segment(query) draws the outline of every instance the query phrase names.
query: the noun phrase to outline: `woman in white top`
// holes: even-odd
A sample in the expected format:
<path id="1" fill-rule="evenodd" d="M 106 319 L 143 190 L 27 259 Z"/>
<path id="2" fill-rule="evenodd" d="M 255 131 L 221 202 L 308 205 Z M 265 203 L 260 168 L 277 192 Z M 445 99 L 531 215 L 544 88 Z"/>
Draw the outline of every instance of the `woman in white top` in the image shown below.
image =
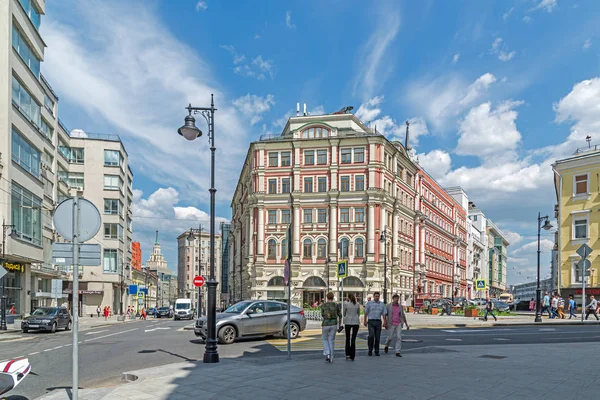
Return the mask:
<path id="1" fill-rule="evenodd" d="M 359 316 L 360 312 L 360 305 L 353 294 L 349 294 L 349 301 L 344 302 L 344 310 L 343 321 L 345 328 L 346 340 L 345 351 L 347 360 L 354 361 L 356 350 L 356 339 L 359 328 L 360 322 Z"/>

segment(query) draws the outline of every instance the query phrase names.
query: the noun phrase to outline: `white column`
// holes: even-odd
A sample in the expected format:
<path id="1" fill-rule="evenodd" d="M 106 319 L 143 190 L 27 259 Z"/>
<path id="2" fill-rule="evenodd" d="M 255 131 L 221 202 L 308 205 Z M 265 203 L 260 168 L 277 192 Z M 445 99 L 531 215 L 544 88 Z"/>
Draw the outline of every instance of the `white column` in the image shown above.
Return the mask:
<path id="1" fill-rule="evenodd" d="M 249 261 L 253 261 L 252 260 L 254 256 L 254 208 L 250 208 L 249 213 L 249 222 L 247 228 L 247 233 L 248 253 Z"/>
<path id="2" fill-rule="evenodd" d="M 262 206 L 258 206 L 258 218 L 257 251 L 257 255 L 264 255 L 264 209 Z"/>
<path id="3" fill-rule="evenodd" d="M 299 205 L 293 205 L 293 235 L 293 256 L 298 256 L 300 252 L 300 226 L 301 222 L 300 209 Z"/>
<path id="4" fill-rule="evenodd" d="M 371 203 L 368 206 L 368 229 L 367 246 L 368 244 L 367 253 L 370 254 L 374 254 L 375 252 L 374 246 L 375 238 L 375 224 L 374 207 Z"/>
<path id="5" fill-rule="evenodd" d="M 330 205 L 329 230 L 329 254 L 336 254 L 336 260 L 338 255 L 337 248 L 337 205 L 334 204 Z"/>
<path id="6" fill-rule="evenodd" d="M 419 257 L 422 264 L 425 265 L 425 229 L 424 224 L 421 224 L 420 227 L 420 250 L 419 248 L 420 253 Z"/>

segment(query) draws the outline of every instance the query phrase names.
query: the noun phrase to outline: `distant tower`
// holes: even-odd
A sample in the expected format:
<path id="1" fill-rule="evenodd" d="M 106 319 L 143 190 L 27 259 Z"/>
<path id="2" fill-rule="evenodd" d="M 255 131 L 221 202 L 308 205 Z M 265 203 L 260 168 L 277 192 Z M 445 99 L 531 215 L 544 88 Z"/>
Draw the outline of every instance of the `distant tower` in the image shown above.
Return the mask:
<path id="1" fill-rule="evenodd" d="M 406 131 L 405 144 L 405 148 L 408 154 L 409 152 L 410 154 L 411 146 L 410 148 L 409 133 L 409 122 L 407 119 L 406 124 Z"/>
<path id="2" fill-rule="evenodd" d="M 156 230 L 156 234 L 155 245 L 158 245 L 159 244 L 158 237 L 158 230 Z"/>

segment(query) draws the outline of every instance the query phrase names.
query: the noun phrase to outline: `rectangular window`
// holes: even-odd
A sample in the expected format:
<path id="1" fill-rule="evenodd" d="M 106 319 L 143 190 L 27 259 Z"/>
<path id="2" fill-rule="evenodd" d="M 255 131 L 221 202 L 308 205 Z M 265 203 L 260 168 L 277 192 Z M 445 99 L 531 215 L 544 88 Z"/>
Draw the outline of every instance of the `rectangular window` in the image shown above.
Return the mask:
<path id="1" fill-rule="evenodd" d="M 121 164 L 121 155 L 119 151 L 117 150 L 104 150 L 104 166 L 120 166 Z"/>
<path id="2" fill-rule="evenodd" d="M 305 165 L 314 165 L 315 162 L 314 157 L 314 150 L 306 150 L 304 151 Z"/>
<path id="3" fill-rule="evenodd" d="M 291 154 L 288 150 L 287 152 L 281 152 L 281 166 L 290 166 L 291 164 Z"/>
<path id="4" fill-rule="evenodd" d="M 318 209 L 318 223 L 327 223 L 327 209 Z"/>
<path id="5" fill-rule="evenodd" d="M 69 173 L 62 172 L 59 174 L 64 181 L 65 181 L 70 188 L 78 188 L 83 189 L 84 187 L 84 174 L 82 173 L 68 172 Z"/>
<path id="6" fill-rule="evenodd" d="M 290 178 L 282 178 L 282 193 L 290 193 L 291 186 L 290 183 Z"/>
<path id="7" fill-rule="evenodd" d="M 119 214 L 121 209 L 120 204 L 120 200 L 116 199 L 104 199 L 104 214 L 108 214 L 117 215 Z"/>
<path id="8" fill-rule="evenodd" d="M 588 222 L 587 218 L 581 218 L 579 219 L 574 219 L 574 239 L 587 239 L 588 237 Z"/>
<path id="9" fill-rule="evenodd" d="M 342 149 L 341 152 L 341 163 L 344 164 L 350 164 L 352 161 L 352 150 L 350 149 Z"/>
<path id="10" fill-rule="evenodd" d="M 25 170 L 39 179 L 40 174 L 41 156 L 39 151 L 38 151 L 17 132 L 13 128 L 12 133 L 12 160 L 19 165 Z"/>
<path id="11" fill-rule="evenodd" d="M 576 175 L 574 178 L 575 182 L 574 183 L 574 194 L 577 195 L 589 194 L 588 185 L 588 177 L 587 173 L 582 175 Z"/>
<path id="12" fill-rule="evenodd" d="M 79 164 L 83 164 L 84 162 L 84 148 L 79 148 L 74 147 L 70 148 L 70 157 L 68 158 L 70 163 Z"/>
<path id="13" fill-rule="evenodd" d="M 40 61 L 37 57 L 29 44 L 21 33 L 16 27 L 13 22 L 12 31 L 12 45 L 15 50 L 20 56 L 29 69 L 32 71 L 36 78 L 39 78 L 40 72 Z"/>
<path id="14" fill-rule="evenodd" d="M 277 179 L 269 179 L 268 182 L 268 192 L 269 194 L 273 194 L 277 193 Z"/>
<path id="15" fill-rule="evenodd" d="M 355 178 L 355 191 L 364 191 L 364 175 L 356 175 Z"/>
<path id="16" fill-rule="evenodd" d="M 53 164 L 54 158 L 52 154 L 47 151 L 43 151 L 45 152 L 42 155 L 42 164 L 45 164 L 48 169 L 52 171 L 53 171 Z"/>
<path id="17" fill-rule="evenodd" d="M 350 177 L 348 176 L 342 176 L 340 179 L 340 189 L 342 192 L 346 192 L 350 191 Z"/>
<path id="18" fill-rule="evenodd" d="M 318 192 L 327 192 L 327 178 L 325 177 L 318 177 Z"/>
<path id="19" fill-rule="evenodd" d="M 121 180 L 121 178 L 117 175 L 104 175 L 104 190 L 120 190 L 122 185 Z"/>
<path id="20" fill-rule="evenodd" d="M 311 177 L 305 177 L 304 180 L 304 191 L 305 193 L 309 193 L 313 192 L 313 178 Z"/>
<path id="21" fill-rule="evenodd" d="M 281 211 L 282 220 L 282 224 L 290 224 L 291 222 L 291 216 L 290 211 L 289 209 L 285 209 Z"/>
<path id="22" fill-rule="evenodd" d="M 105 247 L 103 257 L 103 268 L 104 272 L 117 272 L 118 250 L 116 249 L 106 249 Z"/>
<path id="23" fill-rule="evenodd" d="M 53 128 L 49 126 L 47 122 L 46 121 L 42 119 L 41 122 L 41 130 L 44 135 L 49 139 L 52 139 L 53 137 Z"/>
<path id="24" fill-rule="evenodd" d="M 581 267 L 580 269 L 578 266 L 578 261 L 573 261 L 572 265 L 573 281 L 575 283 L 581 283 L 582 281 Z"/>
<path id="25" fill-rule="evenodd" d="M 398 176 L 402 179 L 403 175 L 403 169 L 400 163 L 397 163 L 397 167 L 396 172 Z"/>
<path id="26" fill-rule="evenodd" d="M 340 208 L 340 223 L 349 223 L 349 208 Z"/>
<path id="27" fill-rule="evenodd" d="M 355 208 L 355 222 L 364 222 L 364 217 L 365 213 L 364 208 Z"/>
<path id="28" fill-rule="evenodd" d="M 270 152 L 269 155 L 269 167 L 277 167 L 278 165 L 278 153 L 276 152 Z"/>
<path id="29" fill-rule="evenodd" d="M 328 164 L 327 163 L 327 150 L 317 150 L 317 164 L 322 165 Z"/>
<path id="30" fill-rule="evenodd" d="M 42 238 L 41 211 L 42 203 L 41 199 L 37 197 L 30 192 L 13 182 L 12 183 L 11 206 L 12 222 L 20 239 L 41 246 Z"/>
<path id="31" fill-rule="evenodd" d="M 45 94 L 44 97 L 44 105 L 47 110 L 54 116 L 54 102 L 49 96 Z"/>
<path id="32" fill-rule="evenodd" d="M 41 20 L 40 14 L 35 7 L 34 2 L 33 0 L 19 0 L 19 1 L 23 8 L 27 16 L 28 16 L 35 28 L 39 30 L 39 28 Z"/>
<path id="33" fill-rule="evenodd" d="M 277 211 L 275 210 L 268 210 L 268 224 L 276 224 L 277 222 Z"/>
<path id="34" fill-rule="evenodd" d="M 365 148 L 355 148 L 354 151 L 354 162 L 357 163 L 364 163 L 365 158 L 364 157 Z"/>
<path id="35" fill-rule="evenodd" d="M 408 185 L 412 187 L 413 183 L 412 182 L 413 178 L 412 174 L 408 173 L 406 175 L 406 181 Z"/>
<path id="36" fill-rule="evenodd" d="M 312 223 L 313 221 L 312 217 L 313 215 L 313 210 L 311 209 L 304 209 L 303 212 L 303 222 L 306 223 Z"/>
<path id="37" fill-rule="evenodd" d="M 107 239 L 118 239 L 118 224 L 114 223 L 104 223 L 104 238 Z"/>
<path id="38" fill-rule="evenodd" d="M 13 76 L 12 79 L 12 101 L 27 118 L 37 127 L 41 127 L 41 116 L 40 105 L 35 101 L 33 97 L 21 83 Z"/>

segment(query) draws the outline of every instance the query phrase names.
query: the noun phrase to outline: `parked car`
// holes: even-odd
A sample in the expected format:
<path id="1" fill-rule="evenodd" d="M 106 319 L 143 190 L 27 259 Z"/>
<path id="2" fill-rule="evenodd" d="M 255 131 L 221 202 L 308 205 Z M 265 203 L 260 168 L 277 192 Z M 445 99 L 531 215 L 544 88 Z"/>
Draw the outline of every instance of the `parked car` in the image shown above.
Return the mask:
<path id="1" fill-rule="evenodd" d="M 41 330 L 54 332 L 58 329 L 65 329 L 66 331 L 71 330 L 72 324 L 72 318 L 68 311 L 65 307 L 41 307 L 34 310 L 34 311 L 30 316 L 23 319 L 21 324 L 21 328 L 24 333 L 26 333 L 30 330 Z"/>
<path id="2" fill-rule="evenodd" d="M 237 339 L 243 337 L 262 337 L 272 335 L 282 335 L 287 337 L 287 303 L 275 301 L 259 301 L 250 300 L 239 302 L 230 307 L 225 312 L 216 314 L 217 337 L 221 344 L 231 344 Z M 296 338 L 306 327 L 306 320 L 303 309 L 292 305 L 290 322 L 291 339 Z M 206 340 L 207 334 L 206 317 L 201 317 L 195 321 L 194 334 Z"/>
<path id="3" fill-rule="evenodd" d="M 162 307 L 157 309 L 157 318 L 170 318 L 173 316 L 172 312 L 169 307 Z"/>
<path id="4" fill-rule="evenodd" d="M 506 312 L 510 311 L 510 306 L 506 303 L 502 301 L 494 300 L 492 300 L 492 301 L 494 305 L 494 310 L 496 310 L 502 312 Z"/>

